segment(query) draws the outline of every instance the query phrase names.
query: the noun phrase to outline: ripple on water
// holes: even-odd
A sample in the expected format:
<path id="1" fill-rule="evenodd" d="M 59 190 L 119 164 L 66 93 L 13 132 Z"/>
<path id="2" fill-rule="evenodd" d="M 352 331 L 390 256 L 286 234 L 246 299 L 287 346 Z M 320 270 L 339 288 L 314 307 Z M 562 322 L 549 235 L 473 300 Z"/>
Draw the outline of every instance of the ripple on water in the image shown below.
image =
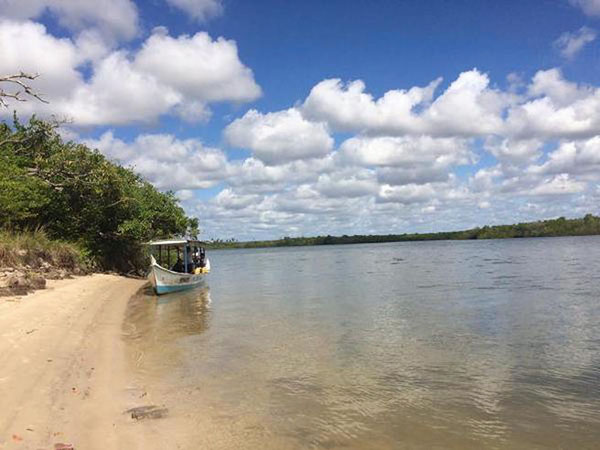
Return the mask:
<path id="1" fill-rule="evenodd" d="M 592 448 L 600 441 L 600 315 L 597 285 L 600 257 L 591 251 L 600 239 L 572 239 L 469 242 L 436 242 L 211 252 L 214 268 L 208 289 L 159 298 L 143 291 L 129 303 L 123 334 L 141 385 L 152 388 L 151 394 L 172 411 L 172 421 L 185 416 L 194 424 L 211 424 L 213 432 L 206 442 L 229 443 L 230 447 L 321 448 L 385 449 L 390 448 L 529 448 L 533 447 Z"/>

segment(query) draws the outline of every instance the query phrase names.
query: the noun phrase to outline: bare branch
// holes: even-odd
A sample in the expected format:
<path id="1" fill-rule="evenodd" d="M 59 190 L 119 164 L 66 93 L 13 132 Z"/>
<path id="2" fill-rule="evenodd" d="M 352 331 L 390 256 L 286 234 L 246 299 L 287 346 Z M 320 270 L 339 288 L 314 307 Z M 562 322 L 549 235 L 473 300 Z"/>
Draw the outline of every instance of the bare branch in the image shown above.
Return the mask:
<path id="1" fill-rule="evenodd" d="M 31 87 L 29 82 L 36 79 L 41 75 L 22 72 L 12 75 L 0 76 L 0 106 L 8 107 L 7 99 L 23 102 L 28 100 L 22 96 L 27 96 L 32 97 L 44 103 L 49 103 L 42 96 Z M 17 91 L 7 91 L 2 87 L 8 85 L 16 87 Z"/>

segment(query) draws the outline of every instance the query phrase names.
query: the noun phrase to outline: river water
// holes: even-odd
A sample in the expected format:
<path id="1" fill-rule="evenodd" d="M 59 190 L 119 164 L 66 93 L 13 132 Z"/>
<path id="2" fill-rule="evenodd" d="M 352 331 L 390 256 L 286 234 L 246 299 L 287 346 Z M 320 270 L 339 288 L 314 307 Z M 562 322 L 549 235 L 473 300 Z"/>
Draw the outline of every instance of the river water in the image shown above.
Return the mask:
<path id="1" fill-rule="evenodd" d="M 186 425 L 177 429 L 189 445 L 222 448 L 592 448 L 600 445 L 600 237 L 574 237 L 472 241 L 450 241 L 212 251 L 209 255 L 213 269 L 205 288 L 156 298 L 147 288 L 131 299 L 123 330 L 138 385 L 149 391 L 151 400 L 169 408 L 169 419 Z"/>

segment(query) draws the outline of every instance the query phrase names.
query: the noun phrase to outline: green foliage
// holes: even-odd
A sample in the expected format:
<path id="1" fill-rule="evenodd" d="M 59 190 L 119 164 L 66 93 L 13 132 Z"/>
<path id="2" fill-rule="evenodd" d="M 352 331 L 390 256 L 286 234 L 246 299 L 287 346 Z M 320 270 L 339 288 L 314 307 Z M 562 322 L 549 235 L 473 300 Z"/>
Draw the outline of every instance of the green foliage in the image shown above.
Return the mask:
<path id="1" fill-rule="evenodd" d="M 46 262 L 57 268 L 72 269 L 76 268 L 85 269 L 89 268 L 90 262 L 86 254 L 85 250 L 74 244 L 51 239 L 42 229 L 28 232 L 14 232 L 3 230 L 0 234 L 0 266 L 7 267 L 23 266 L 27 265 L 34 268 L 38 268 L 41 262 Z"/>
<path id="2" fill-rule="evenodd" d="M 31 224 L 35 223 L 38 212 L 43 210 L 49 203 L 49 193 L 45 185 L 39 179 L 27 176 L 27 172 L 22 168 L 13 164 L 5 158 L 0 158 L 0 222 L 9 227 L 18 227 L 24 224 Z"/>
<path id="3" fill-rule="evenodd" d="M 279 240 L 241 242 L 217 240 L 210 243 L 209 248 L 246 248 L 321 245 L 397 242 L 408 241 L 488 239 L 535 237 L 570 236 L 585 235 L 600 235 L 600 218 L 589 214 L 581 219 L 566 219 L 562 217 L 557 219 L 510 225 L 488 226 L 467 230 L 451 232 L 377 235 L 356 235 L 304 237 L 293 238 L 285 237 Z"/>
<path id="4" fill-rule="evenodd" d="M 20 231 L 33 229 L 43 226 L 50 237 L 78 243 L 88 251 L 100 268 L 126 272 L 135 271 L 146 265 L 141 243 L 151 239 L 198 232 L 198 220 L 186 217 L 172 192 L 162 193 L 132 171 L 112 163 L 97 151 L 73 142 L 64 142 L 56 130 L 57 124 L 39 120 L 34 117 L 24 126 L 15 118 L 13 126 L 0 124 L 0 228 Z"/>

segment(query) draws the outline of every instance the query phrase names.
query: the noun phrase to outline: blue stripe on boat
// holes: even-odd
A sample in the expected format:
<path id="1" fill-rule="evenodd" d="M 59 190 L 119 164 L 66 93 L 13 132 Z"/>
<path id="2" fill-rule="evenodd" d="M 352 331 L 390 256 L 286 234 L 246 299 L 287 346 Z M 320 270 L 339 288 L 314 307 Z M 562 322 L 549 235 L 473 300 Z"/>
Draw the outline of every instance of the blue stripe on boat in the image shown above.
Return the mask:
<path id="1" fill-rule="evenodd" d="M 155 290 L 157 294 L 162 294 L 179 291 L 190 289 L 194 288 L 199 286 L 204 281 L 200 281 L 199 283 L 185 285 L 165 286 L 157 286 L 156 285 Z"/>

